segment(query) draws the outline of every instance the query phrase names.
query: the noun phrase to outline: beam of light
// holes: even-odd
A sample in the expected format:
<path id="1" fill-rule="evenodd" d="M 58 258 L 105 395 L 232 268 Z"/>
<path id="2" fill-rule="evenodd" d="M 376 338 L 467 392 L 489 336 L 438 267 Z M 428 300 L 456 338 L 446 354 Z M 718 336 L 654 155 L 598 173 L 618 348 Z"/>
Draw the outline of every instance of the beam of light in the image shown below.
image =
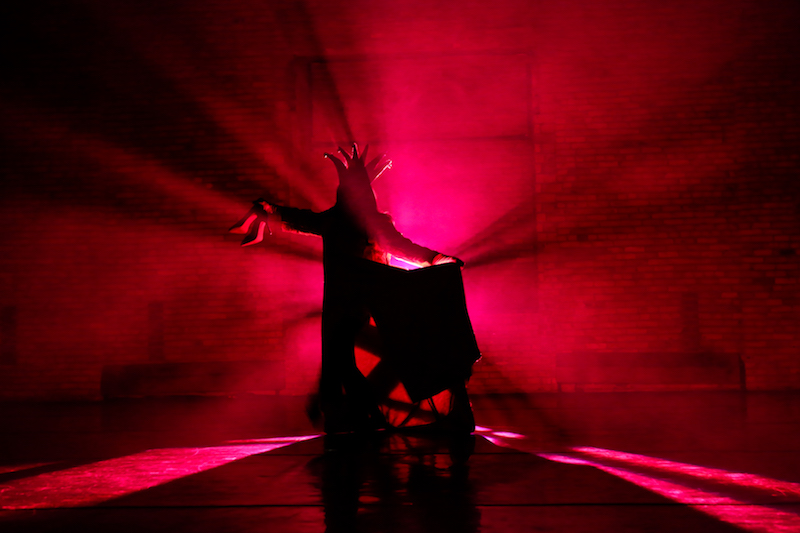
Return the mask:
<path id="1" fill-rule="evenodd" d="M 279 180 L 291 186 L 294 192 L 317 208 L 330 207 L 333 189 L 323 184 L 335 182 L 328 163 L 323 164 L 326 171 L 320 180 L 321 153 L 314 153 L 312 162 L 277 128 L 275 119 L 265 119 L 263 112 L 254 112 L 254 105 L 242 105 L 241 96 L 243 92 L 266 104 L 272 104 L 265 95 L 253 90 L 255 83 L 269 84 L 270 74 L 262 74 L 263 80 L 258 82 L 260 76 L 253 77 L 253 72 L 269 72 L 274 66 L 274 58 L 261 57 L 251 52 L 262 45 L 257 34 L 241 32 L 235 41 L 223 39 L 224 47 L 209 41 L 205 44 L 209 53 L 227 55 L 227 61 L 244 62 L 251 70 L 243 68 L 235 71 L 245 73 L 237 90 L 221 86 L 218 77 L 205 75 L 209 68 L 205 61 L 198 61 L 198 51 L 184 38 L 169 27 L 163 16 L 153 17 L 137 7 L 108 9 L 100 3 L 93 6 L 105 20 L 111 21 L 118 35 L 152 68 L 157 71 L 204 113 L 213 123 L 247 150 L 249 155 L 269 166 Z M 292 29 L 308 42 L 314 51 L 306 52 L 310 56 L 324 56 L 315 34 L 314 22 L 302 4 L 280 9 L 281 17 L 288 15 L 292 20 Z M 243 167 L 240 171 L 258 182 L 262 173 Z M 337 117 L 344 131 L 351 131 L 347 119 L 340 111 Z M 259 9 L 259 17 L 274 15 L 268 4 Z M 176 71 L 190 71 L 198 73 L 192 76 L 174 76 Z M 291 120 L 277 108 L 276 113 L 278 119 Z M 248 14 L 239 16 L 253 16 L 253 5 L 247 7 Z M 282 32 L 286 30 L 283 22 L 277 22 Z M 231 14 L 241 9 L 230 5 Z M 215 32 L 220 27 L 212 26 L 206 29 Z M 141 34 L 151 36 L 142 42 Z M 345 109 L 340 103 L 335 109 Z M 284 202 L 288 198 L 273 198 Z M 236 73 L 230 73 L 232 81 Z"/>
<path id="2" fill-rule="evenodd" d="M 609 466 L 599 463 L 574 457 L 557 454 L 540 453 L 539 456 L 552 461 L 592 466 L 657 494 L 699 510 L 718 519 L 749 531 L 758 532 L 789 532 L 800 531 L 800 516 L 792 513 L 746 502 L 719 494 L 690 487 L 683 484 L 667 481 L 630 471 L 626 469 Z"/>
<path id="3" fill-rule="evenodd" d="M 498 432 L 494 432 L 494 435 L 498 437 L 505 438 L 517 439 L 521 439 L 526 438 L 522 435 L 516 433 L 510 432 L 500 431 Z"/>
<path id="4" fill-rule="evenodd" d="M 135 454 L 17 480 L 0 485 L 0 509 L 6 510 L 63 508 L 92 506 L 113 498 L 117 498 L 160 485 L 190 475 L 209 470 L 252 455 L 268 452 L 294 443 L 314 438 L 318 435 L 295 437 L 280 437 L 260 443 L 194 448 L 174 448 L 149 450 Z"/>
<path id="5" fill-rule="evenodd" d="M 678 473 L 715 482 L 744 487 L 770 491 L 775 495 L 788 495 L 800 498 L 800 484 L 768 478 L 748 473 L 734 472 L 684 463 L 677 462 L 630 453 L 591 447 L 575 447 L 571 450 L 601 459 L 610 459 L 630 465 L 640 466 L 672 473 Z"/>
<path id="6" fill-rule="evenodd" d="M 45 463 L 36 463 L 28 464 L 12 465 L 0 466 L 0 475 L 23 471 L 24 470 L 28 470 L 50 465 L 54 463 L 43 462 Z"/>
<path id="7" fill-rule="evenodd" d="M 406 270 L 414 270 L 420 268 L 419 265 L 411 261 L 406 260 L 402 258 L 391 255 L 389 259 L 389 265 L 394 267 L 399 268 Z"/>
<path id="8" fill-rule="evenodd" d="M 796 491 L 798 485 L 751 474 L 736 473 L 639 455 L 591 447 L 574 447 L 571 454 L 537 452 L 517 437 L 510 439 L 504 436 L 506 432 L 480 427 L 478 431 L 486 440 L 496 445 L 528 452 L 551 461 L 572 465 L 591 466 L 679 503 L 700 511 L 720 520 L 752 532 L 787 532 L 800 531 L 800 515 L 737 498 L 732 498 L 722 493 L 703 490 L 689 485 L 689 481 L 669 481 L 618 466 L 611 466 L 599 461 L 609 460 L 623 463 L 627 466 L 653 468 L 672 474 L 679 473 L 706 481 L 710 480 L 722 482 L 721 489 L 744 488 L 770 491 L 770 496 L 800 496 Z"/>
<path id="9" fill-rule="evenodd" d="M 276 437 L 249 439 L 231 440 L 226 442 L 226 444 L 252 444 L 275 443 L 280 443 L 284 445 L 293 443 L 302 442 L 316 437 L 319 435 L 313 435 L 309 436 L 278 437 Z"/>
<path id="10" fill-rule="evenodd" d="M 626 480 L 646 489 L 684 504 L 726 504 L 733 505 L 743 503 L 734 499 L 722 495 L 687 487 L 677 483 L 662 480 L 633 472 L 622 468 L 612 467 L 593 461 L 574 456 L 550 453 L 537 453 L 538 456 L 552 461 L 567 464 L 592 466 L 606 472 Z"/>
<path id="11" fill-rule="evenodd" d="M 11 119 L 21 125 L 15 132 L 17 138 L 33 144 L 53 136 L 58 136 L 71 139 L 71 144 L 63 146 L 50 144 L 51 157 L 75 158 L 83 163 L 88 163 L 106 171 L 116 179 L 115 187 L 120 188 L 129 185 L 145 188 L 153 195 L 167 197 L 181 204 L 213 213 L 223 213 L 232 220 L 241 215 L 242 207 L 240 203 L 202 185 L 185 179 L 151 157 L 130 147 L 124 148 L 93 135 L 76 131 L 72 125 L 52 115 L 48 115 L 16 101 L 13 107 L 7 106 L 4 112 L 13 114 Z"/>

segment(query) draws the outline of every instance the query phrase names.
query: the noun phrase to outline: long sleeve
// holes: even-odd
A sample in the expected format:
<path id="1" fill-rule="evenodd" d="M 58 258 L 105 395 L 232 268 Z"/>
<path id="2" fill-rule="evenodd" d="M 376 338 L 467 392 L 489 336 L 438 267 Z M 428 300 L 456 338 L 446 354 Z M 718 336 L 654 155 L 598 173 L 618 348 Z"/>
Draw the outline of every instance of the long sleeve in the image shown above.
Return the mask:
<path id="1" fill-rule="evenodd" d="M 281 217 L 284 228 L 289 230 L 307 234 L 322 235 L 323 227 L 323 214 L 306 209 L 301 209 L 282 206 L 272 205 L 276 212 Z"/>
<path id="2" fill-rule="evenodd" d="M 379 220 L 377 236 L 378 244 L 383 250 L 399 257 L 419 263 L 431 263 L 438 252 L 432 250 L 420 245 L 416 244 L 401 234 L 395 227 L 391 219 L 388 215 L 382 215 Z"/>

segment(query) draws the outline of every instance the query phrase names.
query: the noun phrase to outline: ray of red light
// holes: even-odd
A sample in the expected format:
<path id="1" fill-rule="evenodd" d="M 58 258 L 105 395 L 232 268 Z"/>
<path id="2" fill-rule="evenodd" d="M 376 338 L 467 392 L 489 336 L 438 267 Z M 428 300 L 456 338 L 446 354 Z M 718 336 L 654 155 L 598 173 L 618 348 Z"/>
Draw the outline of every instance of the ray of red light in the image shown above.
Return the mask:
<path id="1" fill-rule="evenodd" d="M 654 478 L 624 469 L 609 466 L 579 457 L 559 454 L 539 453 L 538 456 L 553 461 L 567 464 L 584 465 L 592 466 L 638 485 L 666 497 L 685 504 L 739 504 L 744 503 L 722 495 L 704 491 L 679 484 Z"/>
<path id="2" fill-rule="evenodd" d="M 0 485 L 0 508 L 8 510 L 60 508 L 93 506 L 105 501 L 157 486 L 190 475 L 205 471 L 252 455 L 268 452 L 302 440 L 315 439 L 316 435 L 297 437 L 285 437 L 258 444 L 232 445 L 198 448 L 157 449 L 22 479 Z"/>
<path id="3" fill-rule="evenodd" d="M 571 464 L 582 464 L 594 467 L 682 504 L 686 504 L 720 520 L 754 532 L 787 532 L 800 530 L 800 516 L 765 506 L 752 504 L 718 494 L 632 472 L 625 469 L 607 466 L 593 461 L 557 454 L 543 454 L 538 455 L 549 460 Z"/>
<path id="4" fill-rule="evenodd" d="M 800 515 L 726 496 L 720 493 L 702 490 L 683 483 L 668 481 L 627 469 L 608 465 L 573 454 L 544 453 L 534 450 L 524 442 L 524 435 L 510 439 L 504 436 L 505 432 L 496 432 L 489 428 L 480 427 L 479 433 L 486 439 L 496 445 L 528 452 L 548 460 L 573 465 L 591 466 L 660 495 L 703 512 L 717 519 L 734 525 L 748 531 L 759 532 L 787 532 L 800 530 Z M 775 490 L 786 483 L 786 490 L 796 485 L 749 474 L 739 474 L 642 456 L 589 447 L 575 447 L 575 451 L 581 455 L 585 454 L 600 458 L 627 461 L 636 467 L 659 465 L 655 468 L 671 472 L 678 472 L 706 479 L 717 477 L 737 485 L 752 488 Z"/>
<path id="5" fill-rule="evenodd" d="M 283 445 L 305 441 L 316 437 L 316 434 L 311 436 L 276 437 L 234 440 L 228 441 L 225 444 L 252 444 L 275 443 L 279 443 Z"/>
<path id="6" fill-rule="evenodd" d="M 504 438 L 517 439 L 521 439 L 525 438 L 524 435 L 518 434 L 518 433 L 502 431 L 498 431 L 493 433 L 495 436 Z"/>
<path id="7" fill-rule="evenodd" d="M 615 460 L 626 464 L 646 467 L 672 473 L 679 473 L 689 475 L 694 477 L 743 487 L 767 490 L 779 495 L 790 495 L 800 497 L 800 484 L 777 480 L 747 473 L 735 472 L 666 460 L 647 456 L 592 447 L 575 447 L 571 450 L 595 457 Z"/>
<path id="8" fill-rule="evenodd" d="M 4 466 L 0 466 L 0 474 L 5 474 L 23 471 L 24 470 L 28 470 L 40 467 L 49 465 L 54 463 L 35 463 L 31 464 L 11 465 Z"/>
<path id="9" fill-rule="evenodd" d="M 232 221 L 242 216 L 243 205 L 200 184 L 176 174 L 157 161 L 144 154 L 135 152 L 132 148 L 122 148 L 114 144 L 94 136 L 76 131 L 65 122 L 18 103 L 12 108 L 6 108 L 6 112 L 12 115 L 11 119 L 20 125 L 15 131 L 17 137 L 33 143 L 50 136 L 59 136 L 71 139 L 71 143 L 62 147 L 58 145 L 50 145 L 50 149 L 59 155 L 70 158 L 75 157 L 106 170 L 116 179 L 120 188 L 128 182 L 150 190 L 157 195 L 164 195 L 174 200 L 208 212 L 225 213 Z"/>
<path id="10" fill-rule="evenodd" d="M 176 33 L 163 25 L 163 20 L 148 15 L 136 8 L 109 8 L 101 3 L 94 5 L 95 9 L 102 10 L 103 16 L 114 22 L 118 34 L 127 37 L 127 44 L 146 60 L 148 65 L 156 69 L 205 112 L 222 129 L 248 150 L 250 154 L 272 167 L 277 175 L 317 208 L 327 208 L 333 197 L 329 193 L 333 191 L 321 187 L 317 176 L 304 167 L 294 146 L 272 120 L 265 120 L 262 114 L 253 111 L 252 106 L 244 105 L 230 94 L 230 87 L 221 88 L 215 76 L 203 75 L 205 65 L 198 64 L 198 54 Z M 225 51 L 217 49 L 219 45 L 208 45 L 218 53 L 231 54 L 231 60 L 242 60 L 241 55 L 249 56 L 246 43 L 238 42 L 237 46 L 244 46 L 244 50 L 235 48 Z M 253 57 L 248 58 L 256 68 L 270 69 L 269 55 L 265 55 L 259 60 Z M 198 74 L 193 76 L 176 76 L 175 71 L 195 70 Z M 245 91 L 251 88 L 253 81 L 249 77 L 240 81 Z M 261 17 L 272 11 L 267 7 L 262 6 Z M 151 36 L 142 47 L 141 34 Z M 322 162 L 322 153 L 314 155 Z M 210 26 L 206 31 L 213 31 L 216 26 Z M 275 201 L 288 200 L 276 197 Z M 220 43 L 230 42 L 227 38 Z M 257 46 L 252 41 L 249 46 Z"/>

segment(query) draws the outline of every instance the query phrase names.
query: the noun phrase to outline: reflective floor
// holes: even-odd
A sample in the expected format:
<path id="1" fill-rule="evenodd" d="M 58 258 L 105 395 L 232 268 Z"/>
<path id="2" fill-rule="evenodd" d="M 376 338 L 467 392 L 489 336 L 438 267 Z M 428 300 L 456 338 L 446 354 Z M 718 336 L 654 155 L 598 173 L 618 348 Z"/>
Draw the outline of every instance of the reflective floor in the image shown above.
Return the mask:
<path id="1" fill-rule="evenodd" d="M 127 401 L 110 403 L 0 404 L 0 531 L 18 531 L 323 532 L 705 531 L 800 531 L 800 394 L 738 393 L 628 393 L 620 394 L 553 394 L 473 398 L 479 428 L 473 436 L 448 436 L 421 432 L 320 437 L 303 415 L 303 399 L 274 397 L 205 398 Z"/>

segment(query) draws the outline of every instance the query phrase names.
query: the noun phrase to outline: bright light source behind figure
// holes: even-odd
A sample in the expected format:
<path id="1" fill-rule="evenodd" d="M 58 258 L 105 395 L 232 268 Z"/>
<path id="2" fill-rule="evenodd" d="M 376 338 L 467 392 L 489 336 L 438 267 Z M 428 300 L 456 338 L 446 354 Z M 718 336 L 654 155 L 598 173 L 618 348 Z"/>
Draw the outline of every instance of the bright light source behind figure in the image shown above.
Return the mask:
<path id="1" fill-rule="evenodd" d="M 339 147 L 338 155 L 324 154 L 336 169 L 338 184 L 335 205 L 322 212 L 280 205 L 260 199 L 230 230 L 246 234 L 242 247 L 262 241 L 269 215 L 278 215 L 288 231 L 320 236 L 323 242 L 324 291 L 323 296 L 321 368 L 318 392 L 310 403 L 308 412 L 313 421 L 323 414 L 326 434 L 385 428 L 388 416 L 390 425 L 407 426 L 417 410 L 424 416 L 433 413 L 432 422 L 440 421 L 452 431 L 472 432 L 474 421 L 464 382 L 471 376 L 471 367 L 480 355 L 466 308 L 460 260 L 417 244 L 402 235 L 395 227 L 390 216 L 379 211 L 370 182 L 390 166 L 382 154 L 367 162 L 368 146 L 361 151 L 354 142 L 349 151 Z M 378 329 L 381 347 L 370 351 L 387 364 L 365 362 L 371 368 L 360 372 L 354 352 L 358 332 L 371 327 Z M 387 410 L 386 402 L 401 403 L 408 401 L 416 405 L 401 416 Z M 410 271 L 396 268 L 390 264 L 390 255 L 426 268 Z"/>

